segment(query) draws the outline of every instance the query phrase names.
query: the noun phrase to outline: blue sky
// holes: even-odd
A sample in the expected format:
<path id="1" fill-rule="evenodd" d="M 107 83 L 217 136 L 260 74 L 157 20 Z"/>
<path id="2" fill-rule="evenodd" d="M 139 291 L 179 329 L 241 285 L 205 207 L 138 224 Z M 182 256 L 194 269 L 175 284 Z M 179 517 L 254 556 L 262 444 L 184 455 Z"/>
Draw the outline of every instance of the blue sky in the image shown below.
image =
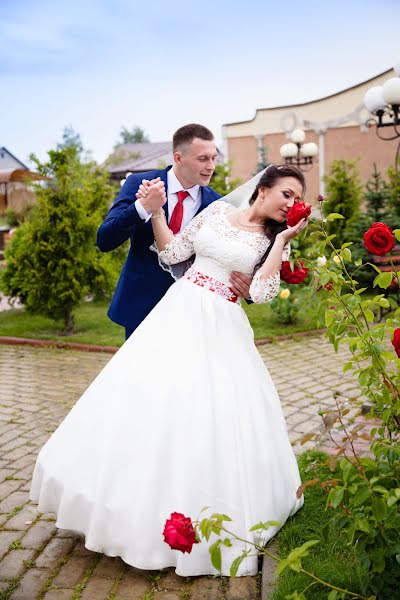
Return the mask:
<path id="1" fill-rule="evenodd" d="M 108 0 L 0 0 L 0 143 L 24 161 L 32 151 L 42 156 L 60 140 L 64 125 L 70 125 L 81 134 L 85 148 L 92 151 L 94 158 L 101 161 L 109 154 L 122 126 L 140 125 L 154 142 L 168 140 L 176 128 L 193 120 L 209 126 L 220 141 L 222 123 L 251 119 L 257 107 L 293 104 L 325 96 L 369 78 L 389 68 L 400 59 L 399 35 L 400 7 L 398 0 L 383 0 L 379 3 L 368 0 L 337 0 L 333 2 L 249 0 L 235 4 L 233 0 L 164 1 Z"/>

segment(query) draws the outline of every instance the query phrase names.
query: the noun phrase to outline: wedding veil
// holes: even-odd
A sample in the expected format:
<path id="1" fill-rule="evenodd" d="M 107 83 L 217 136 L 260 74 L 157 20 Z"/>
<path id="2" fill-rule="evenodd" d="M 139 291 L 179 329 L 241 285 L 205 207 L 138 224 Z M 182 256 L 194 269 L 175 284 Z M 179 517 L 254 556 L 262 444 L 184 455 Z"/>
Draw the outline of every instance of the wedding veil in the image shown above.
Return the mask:
<path id="1" fill-rule="evenodd" d="M 269 167 L 270 165 L 255 175 L 245 183 L 234 189 L 234 190 L 223 197 L 223 200 L 238 208 L 240 207 L 244 208 L 249 205 L 249 201 L 252 194 L 261 177 Z"/>

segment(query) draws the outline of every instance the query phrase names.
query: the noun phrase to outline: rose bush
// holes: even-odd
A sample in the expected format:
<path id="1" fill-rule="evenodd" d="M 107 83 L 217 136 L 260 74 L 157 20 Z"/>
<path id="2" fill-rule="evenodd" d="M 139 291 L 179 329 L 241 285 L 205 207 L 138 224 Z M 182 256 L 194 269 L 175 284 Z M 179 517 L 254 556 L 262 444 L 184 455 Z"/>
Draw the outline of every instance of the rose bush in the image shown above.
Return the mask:
<path id="1" fill-rule="evenodd" d="M 349 544 L 357 546 L 362 564 L 367 574 L 360 590 L 356 592 L 342 589 L 303 568 L 302 560 L 319 540 L 310 540 L 281 559 L 249 540 L 241 540 L 225 526 L 225 521 L 232 520 L 225 515 L 215 515 L 193 524 L 197 532 L 208 541 L 212 532 L 220 538 L 209 547 L 212 563 L 217 569 L 221 568 L 221 548 L 232 545 L 232 538 L 244 542 L 244 549 L 231 566 L 231 576 L 236 575 L 240 563 L 251 551 L 267 555 L 277 561 L 277 575 L 288 569 L 309 576 L 313 581 L 304 590 L 285 597 L 306 600 L 307 590 L 313 586 L 324 586 L 329 589 L 328 600 L 353 598 L 391 600 L 398 597 L 400 586 L 400 308 L 392 310 L 385 322 L 376 324 L 375 316 L 380 307 L 390 308 L 390 304 L 383 294 L 363 297 L 366 288 L 360 287 L 357 281 L 357 269 L 364 267 L 374 268 L 377 273 L 373 284 L 386 289 L 394 278 L 399 281 L 398 272 L 381 272 L 378 266 L 352 259 L 351 243 L 344 243 L 337 249 L 333 243 L 335 235 L 329 235 L 323 219 L 312 224 L 308 236 L 314 236 L 314 256 L 302 259 L 313 274 L 311 290 L 320 297 L 320 314 L 326 329 L 326 336 L 336 350 L 345 342 L 350 351 L 350 358 L 343 368 L 343 372 L 351 372 L 357 377 L 361 394 L 372 402 L 371 416 L 375 417 L 377 426 L 365 431 L 366 422 L 354 421 L 345 422 L 350 409 L 336 400 L 336 406 L 323 414 L 325 427 L 336 449 L 327 464 L 336 472 L 334 479 L 321 482 L 316 478 L 303 482 L 299 494 L 306 488 L 315 485 L 320 486 L 327 494 L 327 508 L 340 509 L 341 514 L 334 513 L 332 520 L 346 532 Z M 375 254 L 377 249 L 383 255 L 393 248 L 395 238 L 400 242 L 400 230 L 393 231 L 383 223 L 376 223 L 363 237 Z M 359 456 L 356 445 L 359 440 L 368 440 L 370 444 L 369 456 Z M 252 526 L 249 531 L 266 530 L 271 526 L 271 521 Z M 332 213 L 326 217 L 326 223 L 343 217 L 339 213 Z M 317 435 L 312 432 L 303 438 L 304 443 Z M 289 262 L 282 270 L 288 269 L 290 278 L 293 274 Z M 295 261 L 300 259 L 300 253 L 294 250 Z M 350 275 L 348 265 L 353 265 L 354 269 Z M 281 299 L 281 303 L 287 303 L 289 299 Z"/>

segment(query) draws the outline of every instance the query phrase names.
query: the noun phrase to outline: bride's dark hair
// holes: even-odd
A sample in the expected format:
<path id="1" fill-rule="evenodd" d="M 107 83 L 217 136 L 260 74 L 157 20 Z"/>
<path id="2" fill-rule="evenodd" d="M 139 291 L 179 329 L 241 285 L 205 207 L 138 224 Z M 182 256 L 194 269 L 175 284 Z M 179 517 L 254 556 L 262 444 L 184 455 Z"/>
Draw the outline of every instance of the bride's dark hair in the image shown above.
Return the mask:
<path id="1" fill-rule="evenodd" d="M 249 201 L 250 206 L 254 203 L 258 195 L 260 187 L 271 188 L 275 186 L 279 179 L 287 177 L 292 177 L 298 180 L 302 187 L 302 195 L 304 195 L 306 188 L 305 179 L 303 174 L 300 169 L 293 165 L 282 165 L 278 166 L 270 164 L 260 179 Z M 271 242 L 262 258 L 255 267 L 254 273 L 260 268 L 265 261 L 271 250 L 275 241 L 277 235 L 288 227 L 286 222 L 280 223 L 272 219 L 267 219 L 264 223 L 264 232 Z"/>

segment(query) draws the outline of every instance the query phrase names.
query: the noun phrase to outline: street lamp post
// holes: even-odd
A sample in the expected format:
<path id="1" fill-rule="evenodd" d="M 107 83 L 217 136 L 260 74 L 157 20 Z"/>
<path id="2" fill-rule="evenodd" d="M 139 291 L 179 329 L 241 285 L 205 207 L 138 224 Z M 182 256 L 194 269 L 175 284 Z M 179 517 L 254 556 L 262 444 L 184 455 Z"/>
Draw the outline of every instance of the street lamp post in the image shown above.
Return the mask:
<path id="1" fill-rule="evenodd" d="M 382 86 L 373 86 L 368 89 L 364 97 L 364 105 L 373 116 L 365 123 L 369 127 L 375 125 L 377 134 L 380 139 L 387 140 L 392 140 L 400 138 L 400 64 L 394 68 L 396 76 L 386 80 Z M 400 141 L 396 150 L 395 162 L 395 169 L 398 170 L 400 154 Z M 391 127 L 391 132 L 387 135 L 383 134 L 384 128 Z"/>
<path id="2" fill-rule="evenodd" d="M 318 154 L 318 146 L 314 143 L 304 143 L 305 139 L 305 133 L 303 129 L 299 128 L 295 128 L 289 135 L 291 142 L 282 145 L 280 149 L 280 153 L 286 164 L 293 164 L 303 170 L 309 170 L 313 164 L 313 160 Z"/>

